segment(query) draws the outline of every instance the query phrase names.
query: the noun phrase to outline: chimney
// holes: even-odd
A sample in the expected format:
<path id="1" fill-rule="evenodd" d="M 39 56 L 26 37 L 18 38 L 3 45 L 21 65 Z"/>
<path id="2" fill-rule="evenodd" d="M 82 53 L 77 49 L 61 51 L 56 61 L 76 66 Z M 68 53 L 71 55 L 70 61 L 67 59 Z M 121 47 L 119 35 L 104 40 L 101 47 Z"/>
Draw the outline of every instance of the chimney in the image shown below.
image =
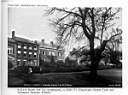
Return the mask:
<path id="1" fill-rule="evenodd" d="M 15 36 L 15 31 L 12 31 L 12 38 L 16 37 Z"/>
<path id="2" fill-rule="evenodd" d="M 44 44 L 45 40 L 43 38 L 41 41 L 41 44 Z"/>
<path id="3" fill-rule="evenodd" d="M 53 46 L 53 41 L 50 42 L 51 46 Z"/>

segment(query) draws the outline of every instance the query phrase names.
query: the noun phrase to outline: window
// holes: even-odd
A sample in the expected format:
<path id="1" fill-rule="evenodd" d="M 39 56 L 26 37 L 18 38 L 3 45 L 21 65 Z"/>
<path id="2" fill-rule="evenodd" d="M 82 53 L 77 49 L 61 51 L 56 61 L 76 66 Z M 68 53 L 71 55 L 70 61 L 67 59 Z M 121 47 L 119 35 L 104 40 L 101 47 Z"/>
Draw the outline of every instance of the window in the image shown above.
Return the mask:
<path id="1" fill-rule="evenodd" d="M 13 54 L 13 49 L 14 48 L 10 47 L 8 49 L 8 54 Z"/>
<path id="2" fill-rule="evenodd" d="M 37 46 L 34 46 L 34 50 L 37 50 Z"/>
<path id="3" fill-rule="evenodd" d="M 49 51 L 49 55 L 51 55 L 53 53 Z"/>
<path id="4" fill-rule="evenodd" d="M 29 57 L 32 57 L 32 52 L 29 52 Z"/>
<path id="5" fill-rule="evenodd" d="M 45 51 L 41 51 L 43 52 L 43 55 L 45 55 Z"/>
<path id="6" fill-rule="evenodd" d="M 27 54 L 26 50 L 25 52 L 24 50 L 24 54 Z"/>
<path id="7" fill-rule="evenodd" d="M 17 61 L 22 61 L 19 59 L 17 59 Z"/>
<path id="8" fill-rule="evenodd" d="M 29 50 L 32 50 L 32 47 L 30 45 Z"/>
<path id="9" fill-rule="evenodd" d="M 21 57 L 21 51 L 19 49 L 17 52 L 19 57 Z"/>
<path id="10" fill-rule="evenodd" d="M 28 65 L 27 62 L 27 60 L 23 60 L 23 65 L 25 65 L 23 66 Z"/>
<path id="11" fill-rule="evenodd" d="M 34 64 L 32 65 L 37 66 L 38 66 L 38 64 L 37 60 L 34 60 Z"/>
<path id="12" fill-rule="evenodd" d="M 21 48 L 21 44 L 18 44 L 18 48 Z"/>
<path id="13" fill-rule="evenodd" d="M 33 52 L 29 52 L 30 56 L 32 53 Z"/>
<path id="14" fill-rule="evenodd" d="M 21 63 L 21 60 L 19 58 L 17 61 L 17 65 L 19 66 L 23 65 Z"/>
<path id="15" fill-rule="evenodd" d="M 52 52 L 52 55 L 55 56 L 55 52 Z"/>
<path id="16" fill-rule="evenodd" d="M 58 51 L 58 56 L 62 56 L 63 55 L 59 52 Z"/>
<path id="17" fill-rule="evenodd" d="M 37 57 L 37 53 L 35 51 L 34 53 L 34 57 L 36 58 Z"/>
<path id="18" fill-rule="evenodd" d="M 27 49 L 27 46 L 25 44 L 24 49 Z"/>
<path id="19" fill-rule="evenodd" d="M 24 55 L 25 58 L 27 56 L 27 52 L 25 50 L 23 55 Z"/>
<path id="20" fill-rule="evenodd" d="M 49 52 L 50 57 L 51 55 L 54 56 L 55 56 L 55 52 Z"/>
<path id="21" fill-rule="evenodd" d="M 19 49 L 17 53 L 20 54 L 21 54 L 21 51 Z"/>
<path id="22" fill-rule="evenodd" d="M 31 60 L 29 60 L 28 65 L 31 66 L 33 65 L 33 61 Z"/>

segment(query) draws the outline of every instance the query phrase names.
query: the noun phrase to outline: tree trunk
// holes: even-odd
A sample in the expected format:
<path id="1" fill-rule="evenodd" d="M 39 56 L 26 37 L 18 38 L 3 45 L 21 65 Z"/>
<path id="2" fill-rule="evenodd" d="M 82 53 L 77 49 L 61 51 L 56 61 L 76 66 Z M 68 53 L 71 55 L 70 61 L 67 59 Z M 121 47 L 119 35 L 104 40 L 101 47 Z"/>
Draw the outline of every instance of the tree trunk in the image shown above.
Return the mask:
<path id="1" fill-rule="evenodd" d="M 95 56 L 96 58 L 95 54 L 94 45 L 94 40 L 92 40 L 94 39 L 90 40 L 90 52 L 91 62 L 91 66 L 90 70 L 91 68 L 90 75 L 92 77 L 96 77 L 97 75 L 97 70 L 98 64 L 98 60 L 96 60 Z"/>
<path id="2" fill-rule="evenodd" d="M 91 66 L 90 70 L 91 68 L 90 75 L 91 77 L 95 78 L 97 76 L 97 72 L 98 66 L 100 60 L 99 59 L 101 58 L 97 58 L 96 55 L 91 55 Z"/>
<path id="3" fill-rule="evenodd" d="M 91 69 L 90 67 L 91 71 L 90 74 L 92 77 L 96 77 L 97 75 L 97 68 L 96 63 L 94 59 L 93 55 L 91 55 Z"/>
<path id="4" fill-rule="evenodd" d="M 102 43 L 100 49 L 95 50 L 94 47 L 94 40 L 90 40 L 90 50 L 91 54 L 90 52 L 91 60 L 91 66 L 90 70 L 91 68 L 91 73 L 89 74 L 93 77 L 96 77 L 97 75 L 97 71 L 100 59 L 101 59 L 101 55 L 102 53 L 105 49 L 105 47 L 108 41 L 103 41 L 103 45 Z"/>

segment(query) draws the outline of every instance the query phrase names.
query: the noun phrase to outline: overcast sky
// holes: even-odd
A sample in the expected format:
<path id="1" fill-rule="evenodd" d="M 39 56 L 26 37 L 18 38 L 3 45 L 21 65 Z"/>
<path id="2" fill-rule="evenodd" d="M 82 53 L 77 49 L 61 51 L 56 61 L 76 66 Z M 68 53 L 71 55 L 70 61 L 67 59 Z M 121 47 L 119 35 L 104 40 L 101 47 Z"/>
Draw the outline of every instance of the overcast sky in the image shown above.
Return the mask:
<path id="1" fill-rule="evenodd" d="M 38 8 L 33 7 L 25 8 L 9 8 L 9 36 L 11 36 L 11 31 L 14 30 L 16 31 L 16 36 L 22 37 L 25 38 L 29 38 L 29 39 L 41 41 L 41 39 L 45 39 L 45 42 L 49 43 L 50 41 L 54 41 L 55 43 L 55 39 L 56 35 L 53 31 L 54 29 L 55 28 L 48 23 L 50 23 L 49 18 L 45 13 L 47 11 L 45 11 L 47 7 L 45 6 L 43 7 Z M 74 41 L 70 41 L 68 45 L 67 44 L 66 49 L 67 53 L 72 50 L 73 47 L 83 46 L 83 43 L 82 46 L 79 42 L 77 43 Z M 116 22 L 116 26 L 114 27 L 120 27 L 121 25 L 121 19 L 123 18 L 121 18 L 116 21 L 113 22 Z M 118 15 L 121 17 L 122 17 L 121 14 L 122 10 Z M 111 29 L 107 30 L 110 31 L 111 31 Z M 84 44 L 85 46 L 85 43 Z"/>
<path id="2" fill-rule="evenodd" d="M 44 13 L 45 13 L 45 7 L 40 7 L 42 8 L 9 8 L 9 32 L 8 32 L 10 37 L 11 35 L 11 31 L 14 30 L 16 31 L 16 35 L 22 37 L 31 39 L 36 40 L 40 40 L 44 38 L 47 42 L 52 41 L 56 40 L 55 39 L 55 35 L 56 37 L 55 33 L 54 33 L 52 28 L 54 28 L 49 25 L 48 15 L 47 17 Z"/>

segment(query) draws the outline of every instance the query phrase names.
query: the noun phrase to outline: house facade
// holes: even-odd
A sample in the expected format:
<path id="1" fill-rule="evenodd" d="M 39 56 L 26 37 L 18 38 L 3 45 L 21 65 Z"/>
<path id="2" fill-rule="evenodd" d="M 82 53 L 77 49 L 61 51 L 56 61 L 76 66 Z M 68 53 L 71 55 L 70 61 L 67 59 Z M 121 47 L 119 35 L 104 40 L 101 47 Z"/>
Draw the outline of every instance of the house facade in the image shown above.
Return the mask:
<path id="1" fill-rule="evenodd" d="M 16 37 L 15 35 L 15 31 L 13 31 L 12 34 L 12 38 L 8 38 L 8 56 L 9 60 L 11 57 L 11 61 L 13 58 L 13 64 L 15 64 L 15 67 L 20 66 L 39 66 L 39 46 L 35 40 L 35 42 L 30 40 L 19 37 Z"/>
<path id="2" fill-rule="evenodd" d="M 59 60 L 63 61 L 64 59 L 64 49 L 62 48 L 58 48 L 58 46 L 51 41 L 50 44 L 45 43 L 44 39 L 42 39 L 40 43 L 40 56 L 41 60 L 43 60 L 45 62 L 52 62 L 53 64 L 53 61 L 58 61 Z"/>

